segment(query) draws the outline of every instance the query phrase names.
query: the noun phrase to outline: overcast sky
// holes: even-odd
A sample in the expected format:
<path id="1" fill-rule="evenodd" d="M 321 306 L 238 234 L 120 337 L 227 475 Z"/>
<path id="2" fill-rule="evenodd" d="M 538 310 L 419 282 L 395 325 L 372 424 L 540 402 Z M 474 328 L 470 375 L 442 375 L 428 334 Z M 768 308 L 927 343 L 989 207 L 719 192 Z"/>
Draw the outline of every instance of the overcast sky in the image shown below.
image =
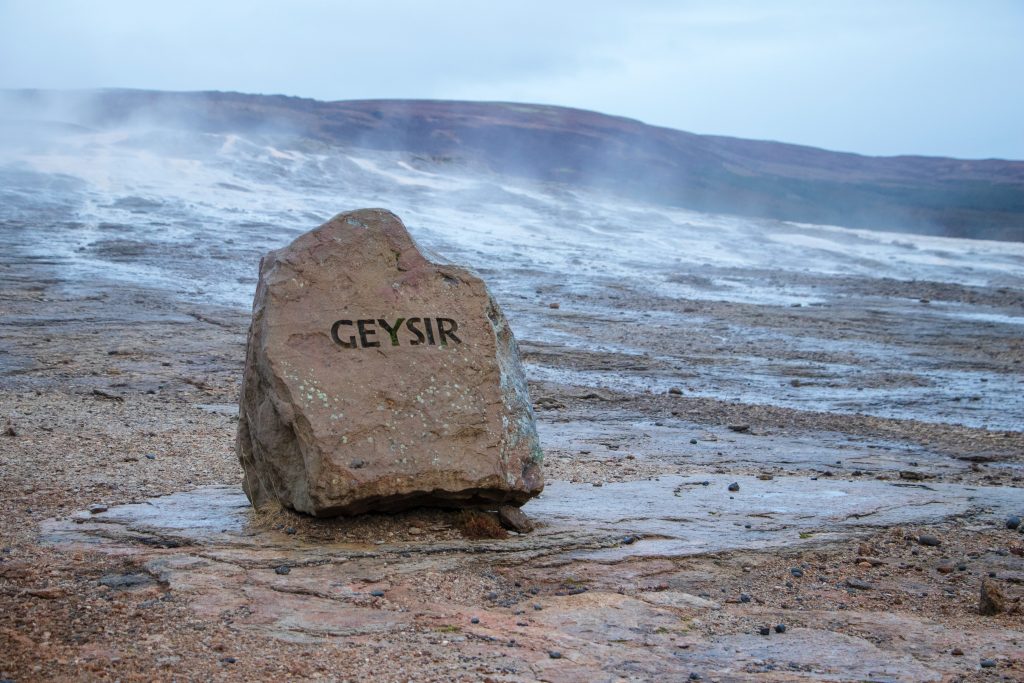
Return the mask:
<path id="1" fill-rule="evenodd" d="M 923 154 L 1024 159 L 1024 0 L 953 0 L 665 2 L 452 1 L 204 0 L 0 0 L 0 88 L 74 88 L 121 87 L 172 90 L 221 90 L 296 95 L 327 100 L 371 98 L 425 98 L 518 101 L 579 107 L 695 132 L 784 141 L 868 154 Z"/>

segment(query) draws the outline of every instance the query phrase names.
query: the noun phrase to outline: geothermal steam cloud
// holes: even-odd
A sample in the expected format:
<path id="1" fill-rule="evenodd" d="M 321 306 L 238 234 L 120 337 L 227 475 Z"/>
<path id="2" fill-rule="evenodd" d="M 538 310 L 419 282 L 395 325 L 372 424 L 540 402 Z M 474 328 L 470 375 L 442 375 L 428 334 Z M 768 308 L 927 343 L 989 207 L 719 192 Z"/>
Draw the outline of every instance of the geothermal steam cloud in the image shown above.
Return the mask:
<path id="1" fill-rule="evenodd" d="M 262 260 L 249 333 L 236 449 L 245 474 L 244 490 L 255 507 L 273 503 L 317 516 L 347 515 L 370 511 L 391 511 L 418 505 L 471 506 L 520 505 L 542 491 L 541 452 L 517 347 L 507 322 L 481 280 L 459 267 L 432 263 L 422 255 L 400 220 L 387 210 L 369 209 L 339 215 Z"/>

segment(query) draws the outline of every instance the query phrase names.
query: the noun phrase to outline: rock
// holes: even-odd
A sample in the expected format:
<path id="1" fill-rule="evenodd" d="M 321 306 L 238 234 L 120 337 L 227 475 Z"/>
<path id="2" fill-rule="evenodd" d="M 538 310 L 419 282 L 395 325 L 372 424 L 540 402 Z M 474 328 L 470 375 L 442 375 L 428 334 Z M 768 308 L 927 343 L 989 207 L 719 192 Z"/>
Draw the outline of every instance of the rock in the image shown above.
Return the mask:
<path id="1" fill-rule="evenodd" d="M 100 503 L 95 503 L 88 506 L 88 511 L 92 514 L 96 514 L 108 511 L 108 506 L 104 504 Z"/>
<path id="2" fill-rule="evenodd" d="M 1021 524 L 1021 518 L 1016 515 L 1012 515 L 1006 519 L 1005 525 L 1007 529 L 1017 529 Z"/>
<path id="3" fill-rule="evenodd" d="M 751 601 L 751 597 L 747 594 L 741 594 L 739 597 L 740 602 L 743 603 L 748 603 Z"/>
<path id="4" fill-rule="evenodd" d="M 921 545 L 932 547 L 936 547 L 941 545 L 941 540 L 936 537 L 935 535 L 924 534 L 917 537 L 917 542 Z"/>
<path id="5" fill-rule="evenodd" d="M 992 616 L 1004 612 L 1006 604 L 1005 597 L 999 584 L 991 579 L 984 578 L 981 584 L 979 603 L 979 614 L 986 616 Z"/>
<path id="6" fill-rule="evenodd" d="M 289 575 L 291 567 L 287 565 L 280 565 L 275 568 L 275 573 L 279 575 Z"/>
<path id="7" fill-rule="evenodd" d="M 533 531 L 534 527 L 533 523 L 521 509 L 515 506 L 509 505 L 503 505 L 498 508 L 498 519 L 503 527 L 520 533 L 527 533 Z"/>
<path id="8" fill-rule="evenodd" d="M 781 624 L 777 624 L 774 628 L 775 632 L 781 634 L 781 633 L 785 633 L 787 628 L 785 624 L 779 623 Z"/>
<path id="9" fill-rule="evenodd" d="M 941 574 L 948 574 L 953 573 L 955 569 L 953 565 L 948 563 L 944 563 L 937 566 L 937 571 Z"/>
<path id="10" fill-rule="evenodd" d="M 997 666 L 997 662 L 994 659 L 986 658 L 980 660 L 980 668 L 993 668 Z"/>
<path id="11" fill-rule="evenodd" d="M 550 658 L 553 659 L 560 659 L 562 658 L 562 654 L 558 651 L 553 650 L 548 653 Z"/>
<path id="12" fill-rule="evenodd" d="M 958 647 L 956 647 L 952 649 L 950 654 L 953 656 L 963 656 L 964 654 L 963 650 Z"/>
<path id="13" fill-rule="evenodd" d="M 99 584 L 112 589 L 121 590 L 126 590 L 152 586 L 156 583 L 153 578 L 147 574 L 141 573 L 130 573 L 126 574 L 106 574 L 99 579 Z"/>
<path id="14" fill-rule="evenodd" d="M 735 432 L 740 433 L 744 433 L 750 430 L 750 424 L 732 424 L 728 425 L 728 429 Z"/>
<path id="15" fill-rule="evenodd" d="M 771 631 L 770 627 L 764 626 L 766 627 L 760 627 L 759 630 L 759 634 L 763 636 L 766 636 L 770 635 Z"/>
<path id="16" fill-rule="evenodd" d="M 478 624 L 480 623 L 480 619 L 477 617 L 472 617 L 470 620 L 471 624 Z"/>
<path id="17" fill-rule="evenodd" d="M 668 390 L 668 394 L 673 395 L 682 395 L 682 390 L 678 387 L 672 387 Z"/>
<path id="18" fill-rule="evenodd" d="M 738 483 L 736 481 L 728 485 L 728 490 L 731 492 L 735 492 L 739 491 L 740 487 Z"/>
<path id="19" fill-rule="evenodd" d="M 342 214 L 262 259 L 253 309 L 241 398 L 236 450 L 244 471 L 244 490 L 255 507 L 274 503 L 316 516 L 351 515 L 373 510 L 387 512 L 423 505 L 486 507 L 522 504 L 542 491 L 541 456 L 532 409 L 516 344 L 505 318 L 482 281 L 460 267 L 432 263 L 423 256 L 397 216 L 378 208 Z"/>
<path id="20" fill-rule="evenodd" d="M 846 578 L 845 585 L 851 588 L 859 590 L 874 590 L 874 585 L 855 577 Z"/>
<path id="21" fill-rule="evenodd" d="M 370 595 L 373 597 L 384 597 L 386 593 L 382 590 L 376 589 L 378 590 L 374 590 L 370 591 Z"/>

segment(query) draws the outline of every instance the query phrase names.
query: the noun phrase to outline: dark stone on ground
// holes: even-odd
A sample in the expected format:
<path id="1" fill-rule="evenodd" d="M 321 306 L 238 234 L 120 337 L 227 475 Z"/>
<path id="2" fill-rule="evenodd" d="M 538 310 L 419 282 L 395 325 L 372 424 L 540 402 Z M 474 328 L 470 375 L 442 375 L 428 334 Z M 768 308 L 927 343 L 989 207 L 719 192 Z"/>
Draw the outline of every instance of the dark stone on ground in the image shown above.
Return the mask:
<path id="1" fill-rule="evenodd" d="M 127 589 L 152 585 L 155 580 L 147 574 L 139 573 L 133 573 L 131 574 L 109 574 L 105 575 L 98 580 L 100 584 L 113 589 Z"/>
<path id="2" fill-rule="evenodd" d="M 520 508 L 510 505 L 503 505 L 498 508 L 498 517 L 500 522 L 503 527 L 520 533 L 528 533 L 534 530 L 534 524 Z"/>
<path id="3" fill-rule="evenodd" d="M 738 483 L 736 482 L 732 482 L 728 487 L 729 492 L 734 492 L 739 491 L 740 487 Z"/>
<path id="4" fill-rule="evenodd" d="M 994 616 L 1004 611 L 1006 607 L 1006 600 L 1000 585 L 995 581 L 988 578 L 984 578 L 981 583 L 979 602 L 979 614 L 986 616 Z"/>
<path id="5" fill-rule="evenodd" d="M 941 540 L 936 537 L 936 536 L 928 534 L 925 534 L 918 536 L 917 541 L 920 544 L 925 546 L 934 547 L 941 545 Z"/>

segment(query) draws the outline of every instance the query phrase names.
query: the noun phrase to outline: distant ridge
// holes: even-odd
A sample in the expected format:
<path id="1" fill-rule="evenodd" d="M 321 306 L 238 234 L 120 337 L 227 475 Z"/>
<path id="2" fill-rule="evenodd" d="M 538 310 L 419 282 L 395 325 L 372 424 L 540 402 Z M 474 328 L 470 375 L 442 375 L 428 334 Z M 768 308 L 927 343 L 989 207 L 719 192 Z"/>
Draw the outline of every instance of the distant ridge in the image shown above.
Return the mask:
<path id="1" fill-rule="evenodd" d="M 508 103 L 413 100 L 370 100 L 327 102 L 292 97 L 213 92 L 183 93 L 125 90 L 79 92 L 7 91 L 0 98 L 29 107 L 55 97 L 78 98 L 74 123 L 103 128 L 155 113 L 169 121 L 213 132 L 239 131 L 254 128 L 283 128 L 334 144 L 416 153 L 486 167 L 495 172 L 605 190 L 612 194 L 671 204 L 691 209 L 851 227 L 973 238 L 1024 241 L 1024 160 L 969 160 L 917 156 L 871 157 L 782 143 L 703 135 L 651 126 L 635 120 L 561 107 Z"/>

